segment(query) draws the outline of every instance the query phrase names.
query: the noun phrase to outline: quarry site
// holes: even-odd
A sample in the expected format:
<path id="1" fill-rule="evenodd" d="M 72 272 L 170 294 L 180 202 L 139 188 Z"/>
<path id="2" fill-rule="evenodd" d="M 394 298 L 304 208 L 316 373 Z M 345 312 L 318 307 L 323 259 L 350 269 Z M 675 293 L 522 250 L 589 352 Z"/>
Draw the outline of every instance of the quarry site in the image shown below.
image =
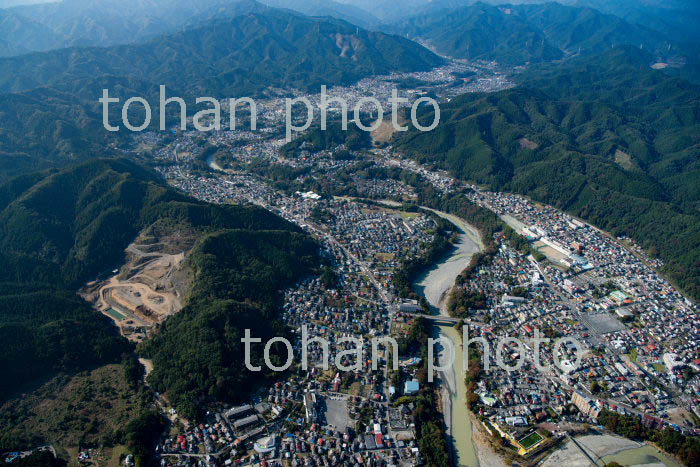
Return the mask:
<path id="1" fill-rule="evenodd" d="M 182 309 L 191 282 L 190 271 L 185 266 L 185 258 L 194 245 L 197 236 L 193 233 L 179 231 L 171 232 L 163 226 L 155 225 L 145 229 L 125 251 L 126 263 L 106 280 L 90 282 L 80 294 L 99 311 L 112 319 L 126 338 L 135 342 L 139 342 L 148 336 L 151 329 Z"/>

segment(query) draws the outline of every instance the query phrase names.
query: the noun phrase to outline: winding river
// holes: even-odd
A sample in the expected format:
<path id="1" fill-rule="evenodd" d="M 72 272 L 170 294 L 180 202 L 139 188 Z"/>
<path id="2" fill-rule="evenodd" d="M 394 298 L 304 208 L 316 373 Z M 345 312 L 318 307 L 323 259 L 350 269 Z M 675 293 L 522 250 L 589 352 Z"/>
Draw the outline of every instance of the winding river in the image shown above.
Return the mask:
<path id="1" fill-rule="evenodd" d="M 476 448 L 472 439 L 472 429 L 470 417 L 466 404 L 466 389 L 461 344 L 461 335 L 450 325 L 437 325 L 435 333 L 451 340 L 455 349 L 455 359 L 451 370 L 443 372 L 439 375 L 442 387 L 445 417 L 447 431 L 455 461 L 457 466 L 479 467 L 479 461 Z M 416 290 L 425 297 L 435 314 L 448 315 L 446 307 L 448 295 L 458 276 L 470 263 L 472 256 L 484 248 L 477 229 L 457 217 L 443 212 L 428 209 L 436 214 L 448 220 L 458 228 L 458 240 L 451 252 L 431 269 L 421 276 L 416 284 Z M 206 161 L 212 170 L 223 171 L 212 155 Z M 394 206 L 399 203 L 386 202 L 386 204 Z M 439 359 L 445 358 L 441 353 Z"/>
<path id="2" fill-rule="evenodd" d="M 435 330 L 436 334 L 451 340 L 455 349 L 455 360 L 451 369 L 440 374 L 446 423 L 455 461 L 458 466 L 478 467 L 479 463 L 476 448 L 472 440 L 472 428 L 469 413 L 466 404 L 466 390 L 460 333 L 450 325 L 437 325 Z M 468 266 L 473 255 L 483 248 L 478 232 L 471 226 L 459 218 L 439 211 L 432 211 L 438 215 L 452 222 L 459 230 L 458 242 L 450 253 L 417 281 L 416 290 L 427 299 L 435 314 L 448 315 L 446 306 L 449 293 L 458 275 Z M 440 353 L 440 359 L 445 357 Z"/>

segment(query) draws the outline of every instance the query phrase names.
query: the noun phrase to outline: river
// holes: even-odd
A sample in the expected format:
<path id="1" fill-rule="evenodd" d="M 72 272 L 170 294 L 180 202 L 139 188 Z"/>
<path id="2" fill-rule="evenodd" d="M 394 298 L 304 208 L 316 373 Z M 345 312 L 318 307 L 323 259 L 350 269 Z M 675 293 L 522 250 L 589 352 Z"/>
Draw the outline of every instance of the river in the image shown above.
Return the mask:
<path id="1" fill-rule="evenodd" d="M 469 412 L 466 405 L 466 396 L 465 373 L 463 363 L 461 335 L 451 326 L 437 325 L 435 333 L 451 340 L 455 349 L 455 359 L 450 371 L 443 372 L 439 376 L 441 382 L 448 438 L 451 444 L 451 448 L 458 466 L 479 467 L 479 460 L 476 448 L 472 439 L 472 427 Z M 452 251 L 433 267 L 419 278 L 415 286 L 417 292 L 424 296 L 436 314 L 448 315 L 446 307 L 448 295 L 458 276 L 469 265 L 473 255 L 484 249 L 478 230 L 460 218 L 440 211 L 424 208 L 451 222 L 458 230 L 458 239 Z M 206 162 L 213 170 L 224 171 L 211 155 Z M 400 204 L 389 201 L 380 201 L 392 207 Z M 444 356 L 440 353 L 441 362 Z"/>
<path id="2" fill-rule="evenodd" d="M 460 333 L 450 326 L 436 326 L 436 333 L 451 340 L 455 349 L 455 360 L 451 369 L 439 375 L 441 383 L 448 436 L 457 465 L 473 467 L 479 466 L 479 461 L 475 445 L 472 439 L 472 427 L 466 403 L 466 389 Z M 447 315 L 446 303 L 451 289 L 457 277 L 469 264 L 473 255 L 483 248 L 478 231 L 458 217 L 437 211 L 432 211 L 453 223 L 459 230 L 458 242 L 450 253 L 417 281 L 416 290 L 425 297 L 433 309 L 433 313 Z"/>

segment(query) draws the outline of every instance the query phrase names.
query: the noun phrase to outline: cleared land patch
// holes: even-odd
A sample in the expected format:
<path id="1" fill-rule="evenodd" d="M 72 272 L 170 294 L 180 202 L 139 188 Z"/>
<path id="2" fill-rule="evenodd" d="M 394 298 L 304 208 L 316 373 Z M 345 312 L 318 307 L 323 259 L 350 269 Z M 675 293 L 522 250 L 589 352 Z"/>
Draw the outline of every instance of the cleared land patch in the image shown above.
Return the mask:
<path id="1" fill-rule="evenodd" d="M 625 170 L 632 170 L 637 168 L 630 154 L 627 153 L 618 149 L 617 149 L 615 153 L 615 162 Z"/>
<path id="2" fill-rule="evenodd" d="M 184 265 L 186 256 L 195 244 L 196 236 L 193 232 L 184 232 L 170 226 L 155 225 L 144 230 L 134 242 L 125 250 L 127 261 L 118 273 L 101 282 L 88 285 L 82 294 L 85 299 L 94 304 L 97 309 L 114 320 L 123 335 L 130 340 L 137 342 L 142 340 L 148 336 L 151 328 L 182 309 L 191 281 L 189 272 Z"/>

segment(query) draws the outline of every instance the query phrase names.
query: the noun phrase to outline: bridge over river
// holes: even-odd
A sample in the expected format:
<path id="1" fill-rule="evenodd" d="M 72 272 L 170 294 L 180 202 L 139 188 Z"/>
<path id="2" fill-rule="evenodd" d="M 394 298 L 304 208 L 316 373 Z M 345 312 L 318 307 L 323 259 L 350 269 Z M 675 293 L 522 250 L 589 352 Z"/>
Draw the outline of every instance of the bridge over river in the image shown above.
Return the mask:
<path id="1" fill-rule="evenodd" d="M 402 316 L 407 316 L 415 318 L 423 318 L 435 322 L 436 324 L 441 323 L 445 323 L 454 325 L 459 323 L 463 321 L 462 319 L 443 315 L 423 314 L 402 312 Z"/>

